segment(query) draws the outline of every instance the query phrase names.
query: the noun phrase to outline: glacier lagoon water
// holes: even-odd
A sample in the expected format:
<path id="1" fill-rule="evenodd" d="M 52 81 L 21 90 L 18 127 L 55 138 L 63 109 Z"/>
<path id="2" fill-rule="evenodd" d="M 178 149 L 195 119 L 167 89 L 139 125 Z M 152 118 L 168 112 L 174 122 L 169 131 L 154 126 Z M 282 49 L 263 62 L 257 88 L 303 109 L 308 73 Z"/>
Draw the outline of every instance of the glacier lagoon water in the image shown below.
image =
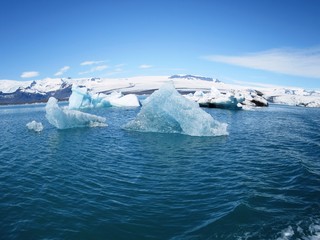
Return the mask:
<path id="1" fill-rule="evenodd" d="M 108 127 L 59 130 L 48 123 L 45 117 L 45 105 L 0 107 L 1 136 L 0 149 L 0 239 L 298 239 L 319 239 L 320 232 L 320 109 L 312 109 L 274 105 L 254 111 L 237 111 L 206 109 L 217 120 L 228 123 L 229 136 L 215 137 L 193 137 L 185 135 L 132 132 L 124 130 L 120 127 L 135 117 L 140 109 L 91 109 L 86 112 L 107 118 Z M 45 129 L 38 133 L 27 129 L 25 124 L 33 120 L 43 123 Z"/>

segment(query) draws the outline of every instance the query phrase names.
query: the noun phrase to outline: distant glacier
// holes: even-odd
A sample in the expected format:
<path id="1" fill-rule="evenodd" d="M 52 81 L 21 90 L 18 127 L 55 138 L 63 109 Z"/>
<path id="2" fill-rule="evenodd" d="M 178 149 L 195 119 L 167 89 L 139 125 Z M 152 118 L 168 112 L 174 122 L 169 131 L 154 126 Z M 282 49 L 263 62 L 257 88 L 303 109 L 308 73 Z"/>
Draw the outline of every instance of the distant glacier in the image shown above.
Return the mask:
<path id="1" fill-rule="evenodd" d="M 124 95 L 131 94 L 150 94 L 161 87 L 165 82 L 172 81 L 177 90 L 188 98 L 199 103 L 203 107 L 216 107 L 229 108 L 224 106 L 236 106 L 231 108 L 239 108 L 243 109 L 258 106 L 266 106 L 270 103 L 282 104 L 307 107 L 320 107 L 320 91 L 311 90 L 307 90 L 300 88 L 268 87 L 255 87 L 224 83 L 217 79 L 206 77 L 186 74 L 188 75 L 156 76 L 142 76 L 126 78 L 81 78 L 73 79 L 47 78 L 42 80 L 28 81 L 0 80 L 0 105 L 47 102 L 50 97 L 53 97 L 60 101 L 67 101 L 72 93 L 72 86 L 85 87 L 89 91 L 92 96 L 105 94 L 109 94 L 116 91 Z"/>

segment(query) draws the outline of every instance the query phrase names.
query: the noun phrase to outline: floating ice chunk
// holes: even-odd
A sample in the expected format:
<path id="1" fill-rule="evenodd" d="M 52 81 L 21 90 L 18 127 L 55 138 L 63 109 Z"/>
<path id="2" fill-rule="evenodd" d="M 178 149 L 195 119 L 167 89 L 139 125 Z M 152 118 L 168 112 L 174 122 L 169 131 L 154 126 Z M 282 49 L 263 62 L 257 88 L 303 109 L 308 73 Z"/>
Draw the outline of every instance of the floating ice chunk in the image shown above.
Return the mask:
<path id="1" fill-rule="evenodd" d="M 189 99 L 198 103 L 202 107 L 216 108 L 231 109 L 250 109 L 253 107 L 257 107 L 268 106 L 268 102 L 264 97 L 258 96 L 256 91 L 246 90 L 231 90 L 233 89 L 225 90 L 221 90 L 221 91 L 214 87 L 212 87 L 210 92 L 200 94 L 197 92 L 193 94 L 186 95 L 185 97 Z"/>
<path id="2" fill-rule="evenodd" d="M 105 118 L 90 114 L 81 112 L 76 110 L 63 109 L 58 106 L 57 100 L 53 97 L 51 97 L 48 101 L 46 107 L 46 117 L 49 122 L 49 123 L 53 125 L 59 129 L 63 129 L 81 127 L 86 127 L 107 126 Z"/>
<path id="3" fill-rule="evenodd" d="M 209 107 L 221 108 L 228 109 L 241 109 L 242 107 L 241 102 L 243 102 L 243 100 L 235 97 L 236 96 L 229 95 L 231 96 L 226 95 L 225 96 L 221 96 L 213 99 L 209 102 Z"/>
<path id="4" fill-rule="evenodd" d="M 224 93 L 220 92 L 217 88 L 213 87 L 212 87 L 210 92 L 205 94 L 199 95 L 201 94 L 195 93 L 192 98 L 192 96 L 188 97 L 190 99 L 194 101 L 198 102 L 201 107 L 217 108 L 234 109 L 241 109 L 242 107 L 241 103 L 244 101 L 244 97 L 239 93 L 234 94 L 236 93 L 228 92 Z"/>
<path id="5" fill-rule="evenodd" d="M 202 110 L 197 103 L 191 101 L 182 96 L 177 92 L 172 83 L 169 83 L 164 85 L 158 90 L 153 93 L 149 98 L 145 100 L 142 108 L 136 118 L 125 125 L 124 128 L 128 130 L 147 132 L 175 133 L 179 133 L 194 136 L 212 136 L 227 135 L 227 124 L 219 122 L 213 119 L 211 115 Z"/>
<path id="6" fill-rule="evenodd" d="M 32 130 L 36 132 L 41 132 L 43 129 L 44 128 L 41 122 L 37 122 L 33 120 L 33 121 L 30 122 L 26 124 L 26 127 L 30 130 Z"/>
<path id="7" fill-rule="evenodd" d="M 117 107 L 136 107 L 140 106 L 139 100 L 136 95 L 132 94 L 126 95 L 124 96 L 121 92 L 115 91 L 108 95 L 101 93 L 93 93 L 89 92 L 87 88 L 74 86 L 72 88 L 72 93 L 69 99 L 69 109 L 91 108 L 116 106 Z"/>
<path id="8" fill-rule="evenodd" d="M 282 104 L 299 106 L 312 107 L 320 107 L 320 97 L 314 96 L 309 96 L 293 95 L 285 94 L 287 95 L 282 95 L 273 97 L 272 100 L 273 103 Z"/>
<path id="9" fill-rule="evenodd" d="M 112 106 L 119 107 L 139 107 L 140 105 L 139 101 L 136 95 L 134 94 L 129 94 L 119 98 L 113 98 L 109 100 L 109 101 Z"/>
<path id="10" fill-rule="evenodd" d="M 72 88 L 72 93 L 70 97 L 69 98 L 69 108 L 72 109 L 77 109 L 86 107 L 90 107 L 91 97 L 88 93 L 88 91 L 86 87 L 80 87 L 73 85 Z"/>
<path id="11" fill-rule="evenodd" d="M 96 93 L 90 93 L 86 87 L 80 87 L 73 85 L 72 88 L 72 93 L 69 99 L 69 109 L 93 108 L 98 107 L 107 107 L 111 106 L 108 100 L 104 100 L 104 98 L 108 95 Z"/>

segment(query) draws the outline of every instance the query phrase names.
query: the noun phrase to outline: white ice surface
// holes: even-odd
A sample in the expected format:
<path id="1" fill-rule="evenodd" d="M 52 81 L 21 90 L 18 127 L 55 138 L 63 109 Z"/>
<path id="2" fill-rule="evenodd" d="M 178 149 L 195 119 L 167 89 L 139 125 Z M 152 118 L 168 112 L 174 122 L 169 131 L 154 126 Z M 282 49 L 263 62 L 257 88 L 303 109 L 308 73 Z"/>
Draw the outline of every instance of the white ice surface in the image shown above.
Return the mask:
<path id="1" fill-rule="evenodd" d="M 81 88 L 75 85 L 73 85 L 72 88 L 72 93 L 70 97 L 69 98 L 69 109 L 78 109 L 82 107 L 84 101 L 83 101 L 85 97 L 86 97 L 88 93 L 87 88 Z"/>
<path id="2" fill-rule="evenodd" d="M 46 117 L 50 124 L 54 125 L 55 127 L 59 129 L 63 129 L 81 127 L 88 127 L 107 126 L 105 118 L 90 114 L 81 112 L 76 110 L 64 109 L 60 108 L 58 105 L 57 101 L 54 97 L 50 97 L 48 101 L 46 107 Z"/>
<path id="3" fill-rule="evenodd" d="M 109 94 L 97 93 L 91 92 L 85 87 L 80 87 L 73 85 L 72 88 L 72 93 L 69 99 L 69 109 L 93 108 L 100 107 L 108 107 L 112 106 L 119 107 L 136 107 L 140 106 L 140 104 L 137 96 L 134 94 L 123 95 L 121 92 L 115 91 Z"/>
<path id="4" fill-rule="evenodd" d="M 32 130 L 36 132 L 41 132 L 43 129 L 44 128 L 41 122 L 37 122 L 34 120 L 26 124 L 26 127 L 30 130 Z"/>
<path id="5" fill-rule="evenodd" d="M 216 136 L 227 135 L 227 124 L 218 122 L 219 121 L 214 120 L 212 116 L 201 109 L 198 104 L 187 99 L 179 94 L 174 87 L 172 83 L 168 83 L 163 85 L 160 89 L 154 92 L 149 98 L 145 100 L 141 109 L 136 118 L 125 125 L 124 128 L 128 130 L 147 132 L 174 133 L 179 133 L 194 136 Z"/>
<path id="6" fill-rule="evenodd" d="M 113 98 L 109 100 L 109 101 L 112 106 L 119 107 L 139 107 L 140 105 L 139 101 L 136 95 L 134 94 L 130 94 L 117 98 Z"/>
<path id="7" fill-rule="evenodd" d="M 4 93 L 11 93 L 20 88 L 25 92 L 34 93 L 40 93 L 40 94 L 58 90 L 65 84 L 71 84 L 79 86 L 84 86 L 93 93 L 120 91 L 125 94 L 128 93 L 139 93 L 146 91 L 156 90 L 165 83 L 169 81 L 169 76 L 136 76 L 138 77 L 122 78 L 100 78 L 102 79 L 90 78 L 63 79 L 57 78 L 48 78 L 34 81 L 25 81 L 3 80 L 0 81 L 0 90 Z M 180 90 L 190 91 L 203 91 L 208 92 L 213 87 L 217 89 L 221 92 L 239 92 L 249 91 L 250 89 L 259 90 L 266 98 L 277 97 L 274 102 L 284 104 L 305 106 L 310 107 L 320 107 L 320 91 L 310 91 L 300 88 L 288 88 L 272 86 L 263 86 L 260 84 L 249 83 L 246 85 L 219 83 L 197 79 L 190 79 L 178 78 L 173 80 L 175 87 Z"/>

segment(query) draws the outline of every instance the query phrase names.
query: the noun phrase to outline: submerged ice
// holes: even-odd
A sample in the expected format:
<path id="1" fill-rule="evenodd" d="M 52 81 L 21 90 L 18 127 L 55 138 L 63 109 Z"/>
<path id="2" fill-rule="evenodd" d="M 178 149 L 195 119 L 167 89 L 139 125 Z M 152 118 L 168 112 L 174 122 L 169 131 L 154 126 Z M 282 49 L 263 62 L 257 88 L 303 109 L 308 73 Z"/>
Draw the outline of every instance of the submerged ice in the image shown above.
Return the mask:
<path id="1" fill-rule="evenodd" d="M 173 133 L 179 133 L 194 136 L 214 136 L 227 135 L 227 124 L 218 122 L 219 121 L 214 120 L 212 116 L 201 109 L 198 104 L 187 99 L 178 93 L 172 83 L 167 83 L 158 90 L 153 93 L 149 98 L 144 101 L 142 108 L 136 118 L 125 125 L 124 128 L 130 130 L 148 132 Z"/>
<path id="2" fill-rule="evenodd" d="M 53 125 L 59 129 L 63 129 L 79 127 L 84 127 L 107 126 L 105 118 L 90 114 L 81 112 L 76 110 L 64 109 L 63 109 L 59 107 L 57 102 L 59 102 L 54 97 L 50 97 L 48 101 L 46 107 L 46 117 L 49 122 L 49 123 Z"/>

